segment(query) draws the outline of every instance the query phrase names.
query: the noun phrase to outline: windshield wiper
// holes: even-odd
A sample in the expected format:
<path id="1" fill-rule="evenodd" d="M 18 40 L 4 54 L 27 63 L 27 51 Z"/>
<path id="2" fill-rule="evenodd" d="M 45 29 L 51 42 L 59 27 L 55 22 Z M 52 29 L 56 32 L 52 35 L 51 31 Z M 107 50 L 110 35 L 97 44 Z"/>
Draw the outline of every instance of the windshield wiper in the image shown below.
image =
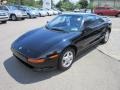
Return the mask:
<path id="1" fill-rule="evenodd" d="M 51 30 L 59 31 L 66 32 L 65 30 L 58 28 L 51 28 Z"/>

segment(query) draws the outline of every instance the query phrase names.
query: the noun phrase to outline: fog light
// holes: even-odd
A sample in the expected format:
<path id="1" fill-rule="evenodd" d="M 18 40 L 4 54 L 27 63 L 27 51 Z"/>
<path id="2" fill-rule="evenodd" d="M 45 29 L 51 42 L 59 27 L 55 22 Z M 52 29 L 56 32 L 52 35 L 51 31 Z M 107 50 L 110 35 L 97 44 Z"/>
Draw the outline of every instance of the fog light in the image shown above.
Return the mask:
<path id="1" fill-rule="evenodd" d="M 28 62 L 36 64 L 43 63 L 45 62 L 45 59 L 28 59 Z"/>

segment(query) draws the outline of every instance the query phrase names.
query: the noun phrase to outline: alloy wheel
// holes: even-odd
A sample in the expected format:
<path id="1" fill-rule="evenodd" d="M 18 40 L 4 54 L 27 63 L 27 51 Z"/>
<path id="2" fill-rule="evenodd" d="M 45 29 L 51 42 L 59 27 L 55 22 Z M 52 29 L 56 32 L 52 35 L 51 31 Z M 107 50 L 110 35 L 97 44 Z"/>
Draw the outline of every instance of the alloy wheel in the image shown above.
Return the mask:
<path id="1" fill-rule="evenodd" d="M 106 43 L 109 39 L 110 32 L 108 30 L 105 34 L 105 41 Z"/>
<path id="2" fill-rule="evenodd" d="M 72 64 L 74 57 L 74 55 L 72 51 L 68 51 L 63 55 L 62 62 L 62 66 L 66 68 L 70 66 Z"/>

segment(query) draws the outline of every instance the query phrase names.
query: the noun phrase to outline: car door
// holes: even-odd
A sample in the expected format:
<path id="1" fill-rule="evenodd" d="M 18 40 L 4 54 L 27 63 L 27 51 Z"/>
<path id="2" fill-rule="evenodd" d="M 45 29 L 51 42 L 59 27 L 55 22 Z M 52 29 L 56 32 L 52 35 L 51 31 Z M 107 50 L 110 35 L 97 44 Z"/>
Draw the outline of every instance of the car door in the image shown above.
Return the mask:
<path id="1" fill-rule="evenodd" d="M 112 16 L 116 14 L 116 12 L 113 8 L 109 7 L 106 7 L 105 10 L 105 15 Z"/>
<path id="2" fill-rule="evenodd" d="M 112 16 L 117 15 L 116 10 L 112 8 L 110 8 L 110 15 Z"/>
<path id="3" fill-rule="evenodd" d="M 80 37 L 78 42 L 78 46 L 80 51 L 85 48 L 86 48 L 91 45 L 100 38 L 101 29 L 98 24 L 97 21 L 96 15 L 91 15 L 89 16 L 88 16 L 84 22 L 83 27 L 82 33 Z"/>

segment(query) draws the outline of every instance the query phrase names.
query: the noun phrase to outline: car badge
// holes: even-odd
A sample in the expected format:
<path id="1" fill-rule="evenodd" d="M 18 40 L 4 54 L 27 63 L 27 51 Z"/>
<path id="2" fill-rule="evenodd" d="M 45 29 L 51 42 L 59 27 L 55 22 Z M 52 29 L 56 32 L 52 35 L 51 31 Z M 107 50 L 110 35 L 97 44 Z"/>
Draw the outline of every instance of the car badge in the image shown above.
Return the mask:
<path id="1" fill-rule="evenodd" d="M 19 47 L 19 50 L 23 49 L 21 48 L 23 47 Z"/>

